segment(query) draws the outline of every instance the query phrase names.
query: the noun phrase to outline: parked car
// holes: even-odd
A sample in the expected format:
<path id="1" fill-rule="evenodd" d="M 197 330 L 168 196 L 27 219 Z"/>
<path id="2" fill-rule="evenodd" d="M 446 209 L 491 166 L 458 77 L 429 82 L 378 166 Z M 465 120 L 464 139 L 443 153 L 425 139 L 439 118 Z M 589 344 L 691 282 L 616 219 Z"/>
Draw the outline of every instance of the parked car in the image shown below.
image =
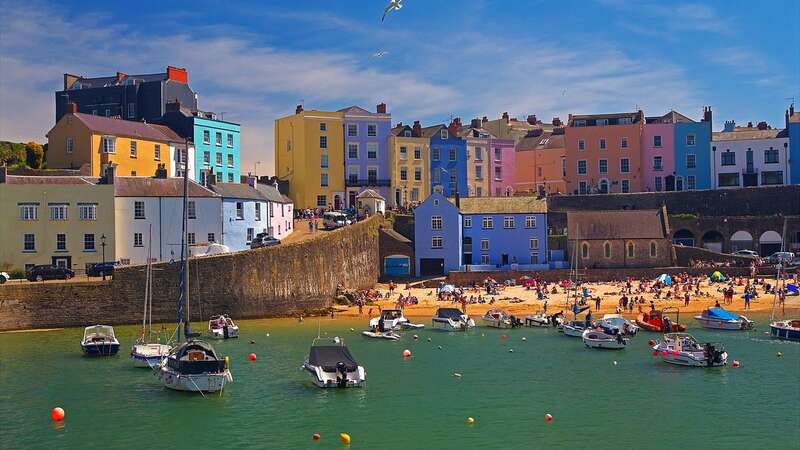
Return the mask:
<path id="1" fill-rule="evenodd" d="M 105 275 L 113 275 L 114 272 L 115 262 L 105 262 L 103 263 L 98 263 L 90 265 L 86 270 L 86 275 L 94 277 L 101 277 Z"/>
<path id="2" fill-rule="evenodd" d="M 323 225 L 328 229 L 335 229 L 343 227 L 349 225 L 354 222 L 345 213 L 337 211 L 331 211 L 323 213 Z"/>
<path id="3" fill-rule="evenodd" d="M 8 273 L 4 272 L 0 272 L 0 284 L 3 284 L 9 280 L 10 280 L 10 276 Z"/>
<path id="4" fill-rule="evenodd" d="M 252 240 L 250 245 L 251 249 L 253 249 L 278 245 L 281 243 L 279 239 L 269 236 L 265 233 L 259 233 Z"/>
<path id="5" fill-rule="evenodd" d="M 737 256 L 747 257 L 750 258 L 754 258 L 754 259 L 759 257 L 758 253 L 752 250 L 739 250 L 731 254 Z"/>
<path id="6" fill-rule="evenodd" d="M 776 252 L 766 258 L 769 264 L 777 264 L 782 263 L 786 264 L 790 263 L 794 260 L 795 256 L 792 252 Z"/>
<path id="7" fill-rule="evenodd" d="M 27 279 L 30 281 L 40 281 L 52 279 L 61 279 L 66 280 L 74 277 L 74 271 L 65 267 L 61 267 L 52 265 L 38 265 L 30 269 L 27 273 Z"/>

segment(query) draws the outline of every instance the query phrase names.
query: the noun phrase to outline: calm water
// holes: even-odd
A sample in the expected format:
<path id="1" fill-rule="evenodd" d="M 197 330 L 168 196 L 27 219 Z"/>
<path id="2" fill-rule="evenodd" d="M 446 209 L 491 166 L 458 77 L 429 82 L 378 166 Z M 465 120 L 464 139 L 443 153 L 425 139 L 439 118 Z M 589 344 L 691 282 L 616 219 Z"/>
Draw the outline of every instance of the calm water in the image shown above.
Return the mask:
<path id="1" fill-rule="evenodd" d="M 322 334 L 344 336 L 355 358 L 366 367 L 369 382 L 365 389 L 321 390 L 310 384 L 310 375 L 299 369 L 318 327 L 315 321 L 266 320 L 241 322 L 242 339 L 216 343 L 219 353 L 231 356 L 235 382 L 220 396 L 202 396 L 165 390 L 149 370 L 133 368 L 126 354 L 136 335 L 136 327 L 117 327 L 122 349 L 118 357 L 99 359 L 82 357 L 78 343 L 82 329 L 0 335 L 0 448 L 138 448 L 155 445 L 163 449 L 223 445 L 227 448 L 339 448 L 338 434 L 345 431 L 353 437 L 352 448 L 676 448 L 732 448 L 797 449 L 800 444 L 800 345 L 769 340 L 762 332 L 727 333 L 690 329 L 699 340 L 723 340 L 732 358 L 741 361 L 741 368 L 701 369 L 667 366 L 651 356 L 646 341 L 652 334 L 640 334 L 625 351 L 586 350 L 579 339 L 568 338 L 550 329 L 499 330 L 480 328 L 463 334 L 419 330 L 417 342 L 408 331 L 399 342 L 368 340 L 349 330 L 361 328 L 366 321 L 322 320 Z M 61 405 L 68 414 L 62 426 L 55 426 L 48 417 L 51 407 Z M 246 360 L 250 350 L 259 356 L 254 364 Z M 405 361 L 400 355 L 408 347 L 414 355 Z M 323 435 L 320 443 L 310 440 L 313 432 Z M 543 421 L 545 412 L 554 415 L 553 423 Z M 469 415 L 477 420 L 471 427 L 464 422 Z"/>

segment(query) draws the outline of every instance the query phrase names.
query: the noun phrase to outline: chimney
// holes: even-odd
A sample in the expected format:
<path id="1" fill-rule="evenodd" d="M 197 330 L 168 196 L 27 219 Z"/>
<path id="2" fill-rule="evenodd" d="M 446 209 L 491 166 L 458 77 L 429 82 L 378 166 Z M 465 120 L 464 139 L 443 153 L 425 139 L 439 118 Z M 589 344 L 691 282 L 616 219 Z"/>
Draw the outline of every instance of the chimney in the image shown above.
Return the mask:
<path id="1" fill-rule="evenodd" d="M 403 127 L 404 125 L 402 121 L 398 122 L 395 126 L 396 127 Z"/>
<path id="2" fill-rule="evenodd" d="M 70 102 L 69 105 L 69 112 L 73 114 L 77 113 L 77 104 L 74 102 Z"/>
<path id="3" fill-rule="evenodd" d="M 376 110 L 378 114 L 386 114 L 386 104 L 382 102 L 377 105 Z"/>
<path id="4" fill-rule="evenodd" d="M 502 115 L 502 119 L 506 121 L 507 124 L 509 121 L 509 117 L 508 112 L 503 112 Z"/>
<path id="5" fill-rule="evenodd" d="M 303 106 L 301 105 L 297 105 L 296 107 L 295 114 L 299 114 L 303 112 Z"/>
<path id="6" fill-rule="evenodd" d="M 167 66 L 167 79 L 182 83 L 184 84 L 188 84 L 188 71 L 184 68 L 180 68 L 172 66 Z"/>
<path id="7" fill-rule="evenodd" d="M 2 184 L 6 183 L 7 173 L 7 166 L 5 165 L 1 166 L 0 167 L 0 184 Z"/>
<path id="8" fill-rule="evenodd" d="M 106 168 L 105 173 L 105 177 L 104 184 L 113 185 L 115 182 L 115 176 L 116 166 L 112 164 L 109 164 Z"/>
<path id="9" fill-rule="evenodd" d="M 794 115 L 794 103 L 791 103 L 789 109 L 789 114 L 790 116 Z"/>
<path id="10" fill-rule="evenodd" d="M 419 120 L 415 121 L 412 128 L 412 136 L 415 137 L 421 137 L 422 135 L 422 128 Z"/>
<path id="11" fill-rule="evenodd" d="M 117 82 L 121 82 L 126 76 L 127 78 L 127 74 L 117 71 L 116 74 L 116 78 Z"/>
<path id="12" fill-rule="evenodd" d="M 257 178 L 248 173 L 247 177 L 246 178 L 246 184 L 255 189 L 257 188 Z"/>
<path id="13" fill-rule="evenodd" d="M 159 164 L 157 169 L 156 169 L 154 178 L 159 179 L 166 179 L 167 177 L 167 171 L 165 167 L 165 164 Z"/>
<path id="14" fill-rule="evenodd" d="M 725 121 L 724 125 L 723 132 L 730 132 L 734 131 L 735 127 L 735 121 L 733 120 L 728 120 L 730 121 Z"/>
<path id="15" fill-rule="evenodd" d="M 471 127 L 474 128 L 481 128 L 482 124 L 481 119 L 475 118 L 471 120 Z"/>
<path id="16" fill-rule="evenodd" d="M 554 117 L 552 120 L 552 124 L 554 127 L 558 127 L 562 126 L 562 123 L 559 117 Z"/>
<path id="17" fill-rule="evenodd" d="M 528 115 L 527 119 L 527 123 L 531 125 L 537 125 L 538 121 L 536 116 L 535 114 L 533 115 Z"/>
<path id="18" fill-rule="evenodd" d="M 482 123 L 486 123 L 488 122 L 488 118 L 487 116 L 483 116 L 482 119 Z"/>
<path id="19" fill-rule="evenodd" d="M 460 121 L 460 119 L 456 117 L 451 122 L 448 127 L 449 133 L 454 136 L 457 136 L 461 128 Z"/>
<path id="20" fill-rule="evenodd" d="M 713 125 L 712 118 L 713 120 L 712 110 L 710 106 L 706 106 L 708 107 L 704 107 L 703 120 L 703 122 L 708 122 L 710 125 L 713 130 Z"/>
<path id="21" fill-rule="evenodd" d="M 762 121 L 757 124 L 757 128 L 760 130 L 765 130 L 770 129 L 766 121 Z"/>

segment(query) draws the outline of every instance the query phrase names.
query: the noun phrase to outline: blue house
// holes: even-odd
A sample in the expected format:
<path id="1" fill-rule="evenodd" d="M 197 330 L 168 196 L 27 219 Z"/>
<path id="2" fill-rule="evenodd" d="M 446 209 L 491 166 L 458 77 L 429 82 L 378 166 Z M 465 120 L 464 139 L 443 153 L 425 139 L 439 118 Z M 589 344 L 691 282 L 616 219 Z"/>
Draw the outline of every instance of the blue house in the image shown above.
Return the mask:
<path id="1" fill-rule="evenodd" d="M 675 173 L 676 183 L 683 183 L 680 187 L 676 186 L 677 190 L 709 189 L 712 187 L 711 176 L 711 152 L 710 148 L 712 128 L 712 113 L 710 107 L 705 107 L 703 120 L 699 122 L 689 120 L 676 122 L 674 126 L 674 141 Z"/>
<path id="2" fill-rule="evenodd" d="M 385 199 L 389 198 L 389 189 L 391 182 L 388 145 L 391 126 L 391 115 L 386 112 L 386 105 L 382 103 L 377 105 L 375 114 L 357 106 L 353 106 L 337 111 L 344 113 L 345 178 L 346 194 L 346 204 L 348 208 L 357 208 L 357 195 L 367 188 L 375 190 Z"/>
<path id="3" fill-rule="evenodd" d="M 795 112 L 794 107 L 792 103 L 786 113 L 786 124 L 788 129 L 789 139 L 789 184 L 800 184 L 800 112 Z"/>
<path id="4" fill-rule="evenodd" d="M 248 249 L 253 238 L 259 233 L 268 232 L 269 221 L 268 198 L 257 189 L 247 184 L 241 183 L 216 183 L 211 180 L 207 187 L 222 197 L 222 239 L 221 243 L 229 247 L 231 251 L 238 251 Z"/>
<path id="5" fill-rule="evenodd" d="M 547 227 L 546 200 L 533 197 L 512 197 L 456 198 L 451 201 L 439 192 L 435 192 L 415 210 L 415 252 L 417 276 L 439 275 L 470 266 L 470 270 L 545 270 L 549 268 L 547 257 Z"/>
<path id="6" fill-rule="evenodd" d="M 429 127 L 423 129 L 423 137 L 430 138 L 430 161 L 431 189 L 435 190 L 436 186 L 441 186 L 443 194 L 448 197 L 455 196 L 457 192 L 461 196 L 468 196 L 467 173 L 467 150 L 466 141 L 457 135 L 460 128 L 460 120 L 457 118 L 447 127 L 442 124 Z"/>

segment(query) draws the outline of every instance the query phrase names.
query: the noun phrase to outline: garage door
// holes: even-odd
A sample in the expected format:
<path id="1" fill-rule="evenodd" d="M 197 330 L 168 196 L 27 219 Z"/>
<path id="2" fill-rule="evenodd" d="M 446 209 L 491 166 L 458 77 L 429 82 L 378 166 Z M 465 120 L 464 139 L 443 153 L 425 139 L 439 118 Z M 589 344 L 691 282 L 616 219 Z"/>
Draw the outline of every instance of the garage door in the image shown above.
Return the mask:
<path id="1" fill-rule="evenodd" d="M 405 277 L 410 276 L 410 259 L 408 256 L 398 255 L 384 257 L 384 272 L 386 276 Z"/>
<path id="2" fill-rule="evenodd" d="M 420 272 L 421 276 L 431 276 L 444 275 L 444 258 L 422 258 L 420 261 Z"/>

